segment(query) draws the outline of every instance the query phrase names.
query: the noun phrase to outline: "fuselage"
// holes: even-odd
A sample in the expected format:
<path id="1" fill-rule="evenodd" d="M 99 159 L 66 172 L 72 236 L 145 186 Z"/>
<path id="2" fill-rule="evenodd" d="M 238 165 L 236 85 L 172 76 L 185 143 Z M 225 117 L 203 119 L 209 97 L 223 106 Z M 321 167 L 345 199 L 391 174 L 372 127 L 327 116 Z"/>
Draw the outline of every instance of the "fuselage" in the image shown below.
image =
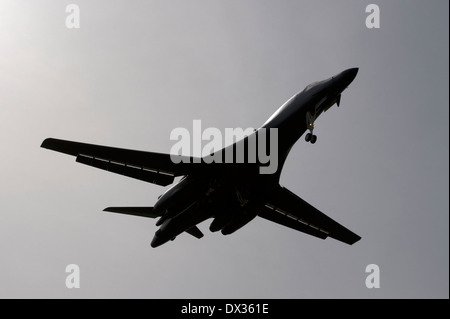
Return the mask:
<path id="1" fill-rule="evenodd" d="M 339 104 L 341 94 L 353 80 L 358 72 L 358 68 L 352 68 L 344 71 L 326 80 L 312 83 L 291 98 L 278 109 L 262 126 L 251 135 L 224 149 L 219 157 L 223 159 L 222 163 L 211 163 L 206 170 L 199 170 L 185 177 L 161 196 L 154 208 L 162 216 L 156 224 L 162 226 L 155 234 L 151 246 L 156 247 L 161 245 L 208 218 L 214 218 L 210 228 L 211 232 L 221 230 L 223 234 L 229 234 L 235 231 L 256 217 L 261 206 L 265 204 L 264 197 L 274 187 L 278 185 L 282 169 L 290 150 L 295 143 L 309 129 L 307 117 L 315 119 L 334 104 Z M 276 143 L 276 168 L 271 174 L 261 174 L 260 167 L 269 165 L 250 156 L 252 151 L 258 152 L 261 145 L 255 142 L 256 150 L 248 147 L 253 139 L 261 139 L 263 134 L 270 136 L 276 134 L 276 141 L 266 137 L 266 143 Z M 239 149 L 243 149 L 245 153 L 237 163 L 225 163 L 225 152 L 232 149 L 235 160 Z M 266 150 L 273 149 L 266 146 Z"/>
<path id="2" fill-rule="evenodd" d="M 287 157 L 290 150 L 295 143 L 307 130 L 307 123 L 306 118 L 308 112 L 317 118 L 339 100 L 341 94 L 353 80 L 358 72 L 358 68 L 353 68 L 344 71 L 328 79 L 321 81 L 312 83 L 303 90 L 295 95 L 284 104 L 264 123 L 262 127 L 267 129 L 274 128 L 278 129 L 278 169 L 276 174 L 279 179 L 283 165 Z"/>

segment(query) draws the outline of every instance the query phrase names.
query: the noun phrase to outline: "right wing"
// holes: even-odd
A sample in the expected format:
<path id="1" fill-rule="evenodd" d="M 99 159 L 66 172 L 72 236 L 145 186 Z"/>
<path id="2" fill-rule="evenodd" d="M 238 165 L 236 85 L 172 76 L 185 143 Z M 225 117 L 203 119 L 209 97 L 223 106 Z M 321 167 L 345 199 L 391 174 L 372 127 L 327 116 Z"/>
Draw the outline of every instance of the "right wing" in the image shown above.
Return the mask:
<path id="1" fill-rule="evenodd" d="M 80 163 L 126 176 L 148 182 L 163 186 L 173 183 L 174 177 L 189 174 L 195 165 L 191 165 L 194 161 L 192 157 L 177 156 L 183 160 L 177 164 L 172 161 L 173 155 L 158 153 L 124 149 L 62 140 L 58 139 L 48 138 L 42 143 L 41 147 L 67 154 L 69 155 L 76 156 L 76 161 Z"/>
<path id="2" fill-rule="evenodd" d="M 351 245 L 360 240 L 362 238 L 318 210 L 284 187 L 278 186 L 270 194 L 265 205 L 258 215 L 263 218 L 282 225 L 308 234 L 320 238 L 324 239 L 329 236 L 335 239 Z"/>

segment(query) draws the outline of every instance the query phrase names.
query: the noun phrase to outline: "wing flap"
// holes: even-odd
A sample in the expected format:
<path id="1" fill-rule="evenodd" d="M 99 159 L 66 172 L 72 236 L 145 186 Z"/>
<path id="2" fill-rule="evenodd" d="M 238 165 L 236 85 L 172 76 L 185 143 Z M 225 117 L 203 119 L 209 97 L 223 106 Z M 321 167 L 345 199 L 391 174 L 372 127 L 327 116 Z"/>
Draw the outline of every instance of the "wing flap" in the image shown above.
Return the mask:
<path id="1" fill-rule="evenodd" d="M 162 186 L 166 186 L 173 183 L 175 176 L 170 174 L 157 171 L 156 172 L 143 167 L 143 166 L 133 166 L 125 163 L 115 162 L 106 159 L 96 158 L 81 154 L 76 157 L 76 162 L 80 163 L 111 172 L 155 184 Z"/>
<path id="2" fill-rule="evenodd" d="M 329 235 L 327 233 L 318 229 L 315 229 L 304 223 L 299 220 L 294 219 L 285 214 L 282 213 L 266 205 L 261 212 L 257 215 L 268 220 L 279 224 L 308 234 L 322 239 L 326 239 Z"/>
<path id="3" fill-rule="evenodd" d="M 48 138 L 42 143 L 41 147 L 67 154 L 76 157 L 77 162 L 130 177 L 164 186 L 172 183 L 175 177 L 189 174 L 194 169 L 195 165 L 190 164 L 195 162 L 194 158 L 167 154 L 125 149 L 84 143 Z M 178 159 L 177 164 L 173 160 L 174 156 Z"/>
<path id="4" fill-rule="evenodd" d="M 335 239 L 351 245 L 360 240 L 362 238 L 318 210 L 284 187 L 279 186 L 270 194 L 266 205 L 259 215 L 259 216 L 283 225 L 309 234 L 321 238 L 331 237 Z"/>

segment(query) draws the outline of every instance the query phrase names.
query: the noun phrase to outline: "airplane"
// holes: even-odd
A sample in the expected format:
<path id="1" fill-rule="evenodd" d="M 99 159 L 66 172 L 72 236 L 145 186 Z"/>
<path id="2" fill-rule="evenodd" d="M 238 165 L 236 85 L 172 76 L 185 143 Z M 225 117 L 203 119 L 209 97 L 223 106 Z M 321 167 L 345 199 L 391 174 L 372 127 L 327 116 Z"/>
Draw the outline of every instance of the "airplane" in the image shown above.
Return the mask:
<path id="1" fill-rule="evenodd" d="M 281 106 L 260 128 L 239 141 L 220 150 L 223 159 L 227 151 L 234 150 L 234 157 L 241 146 L 248 146 L 252 139 L 258 139 L 263 131 L 268 137 L 276 128 L 278 164 L 275 173 L 262 175 L 258 169 L 267 164 L 259 160 L 250 161 L 250 148 L 243 147 L 245 151 L 244 162 L 207 161 L 205 157 L 217 155 L 216 153 L 199 158 L 178 155 L 180 160 L 175 163 L 171 154 L 140 151 L 48 138 L 43 141 L 41 147 L 77 157 L 76 162 L 165 187 L 173 183 L 176 177 L 182 178 L 160 196 L 153 207 L 108 207 L 103 211 L 152 218 L 159 218 L 156 224 L 159 228 L 156 232 L 151 243 L 151 247 L 157 247 L 175 238 L 184 232 L 201 239 L 203 234 L 197 225 L 210 218 L 214 219 L 209 228 L 211 232 L 221 231 L 225 236 L 233 233 L 257 217 L 267 220 L 322 239 L 329 237 L 350 245 L 360 240 L 359 236 L 326 215 L 283 186 L 279 182 L 282 169 L 291 148 L 306 131 L 305 140 L 313 145 L 318 140 L 314 132 L 315 122 L 319 116 L 335 104 L 339 107 L 342 93 L 356 77 L 359 68 L 351 68 L 325 80 L 311 83 L 302 91 L 296 94 Z"/>

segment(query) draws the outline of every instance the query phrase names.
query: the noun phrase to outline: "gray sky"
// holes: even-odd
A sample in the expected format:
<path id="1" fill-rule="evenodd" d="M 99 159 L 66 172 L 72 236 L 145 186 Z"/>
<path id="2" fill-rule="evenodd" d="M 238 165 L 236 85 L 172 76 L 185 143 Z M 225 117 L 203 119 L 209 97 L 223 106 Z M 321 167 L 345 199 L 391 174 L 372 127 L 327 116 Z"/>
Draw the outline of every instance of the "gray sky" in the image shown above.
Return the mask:
<path id="1" fill-rule="evenodd" d="M 121 1 L 4 1 L 0 1 L 0 141 L 3 146 L 0 169 L 0 297 L 126 298 L 449 298 L 449 66 L 448 1 L 379 1 L 381 29 L 368 29 L 365 25 L 367 1 L 269 1 L 257 0 Z M 258 218 L 231 236 L 208 232 L 209 221 L 199 225 L 206 235 L 201 241 L 183 233 L 175 241 L 153 250 L 149 244 L 156 229 L 155 220 L 101 213 L 106 206 L 153 205 L 164 188 L 77 164 L 72 157 L 39 148 L 46 136 L 158 152 L 169 152 L 174 142 L 168 139 L 174 127 L 191 128 L 193 119 L 202 119 L 202 127 L 259 127 L 281 104 L 312 81 L 322 80 L 350 67 L 360 67 L 359 75 L 343 95 L 340 109 L 334 107 L 316 122 L 318 141 L 314 146 L 300 139 L 290 153 L 280 183 L 363 238 L 352 247 L 331 239 L 323 241 Z M 81 269 L 81 289 L 66 289 L 65 266 L 74 263 Z M 67 29 L 65 8 L 70 2 L 80 5 L 81 29 Z M 366 265 L 374 263 L 380 267 L 380 289 L 366 289 Z"/>

